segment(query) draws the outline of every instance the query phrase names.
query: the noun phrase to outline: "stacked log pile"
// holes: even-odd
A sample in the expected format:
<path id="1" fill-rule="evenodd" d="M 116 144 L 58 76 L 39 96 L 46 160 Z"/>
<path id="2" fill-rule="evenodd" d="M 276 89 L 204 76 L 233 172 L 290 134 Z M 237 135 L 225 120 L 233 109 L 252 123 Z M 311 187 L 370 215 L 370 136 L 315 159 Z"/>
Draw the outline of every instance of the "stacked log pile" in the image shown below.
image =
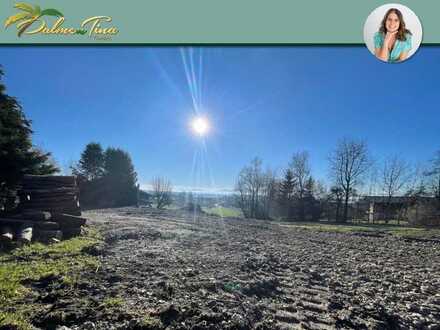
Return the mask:
<path id="1" fill-rule="evenodd" d="M 0 218 L 0 243 L 4 244 L 15 240 L 21 243 L 28 243 L 32 240 L 36 240 L 47 243 L 56 242 L 64 238 L 70 238 L 79 235 L 82 227 L 86 222 L 85 218 L 80 217 L 81 213 L 75 177 L 67 176 L 25 176 L 22 184 L 22 188 L 19 192 L 20 201 L 18 214 L 4 218 Z"/>
<path id="2" fill-rule="evenodd" d="M 19 192 L 20 202 L 20 208 L 22 211 L 29 210 L 40 210 L 55 213 L 64 213 L 79 216 L 81 215 L 81 211 L 78 196 L 78 189 L 75 178 L 74 176 L 44 176 L 26 175 L 23 180 L 22 184 L 22 188 Z"/>

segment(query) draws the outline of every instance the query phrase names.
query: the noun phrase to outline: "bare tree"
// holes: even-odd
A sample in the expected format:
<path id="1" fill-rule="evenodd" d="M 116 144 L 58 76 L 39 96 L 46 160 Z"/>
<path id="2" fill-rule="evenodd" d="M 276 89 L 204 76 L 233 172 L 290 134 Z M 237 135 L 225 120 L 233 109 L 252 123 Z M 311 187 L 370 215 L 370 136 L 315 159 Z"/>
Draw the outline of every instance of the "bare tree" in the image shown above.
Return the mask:
<path id="1" fill-rule="evenodd" d="M 336 203 L 335 218 L 336 222 L 340 220 L 340 210 L 344 195 L 343 189 L 341 187 L 337 186 L 334 186 L 330 188 L 329 200 L 335 203 Z"/>
<path id="2" fill-rule="evenodd" d="M 408 182 L 405 195 L 411 197 L 415 200 L 420 197 L 423 197 L 428 195 L 427 187 L 426 176 L 427 171 L 426 171 L 425 167 L 420 164 L 417 164 L 412 167 L 408 178 Z"/>
<path id="3" fill-rule="evenodd" d="M 291 162 L 289 164 L 289 168 L 292 172 L 296 185 L 296 193 L 298 198 L 303 198 L 305 194 L 306 190 L 306 186 L 311 176 L 310 173 L 309 155 L 307 151 L 301 151 L 293 154 Z"/>
<path id="4" fill-rule="evenodd" d="M 430 191 L 434 196 L 436 198 L 437 204 L 437 208 L 440 209 L 440 150 L 439 150 L 431 161 L 431 164 L 429 169 L 425 172 L 425 176 L 427 177 L 428 181 L 428 186 Z"/>
<path id="5" fill-rule="evenodd" d="M 295 194 L 298 201 L 299 211 L 299 216 L 301 220 L 305 220 L 305 212 L 304 199 L 306 196 L 308 188 L 307 186 L 311 179 L 309 159 L 309 155 L 307 151 L 301 151 L 293 154 L 291 162 L 289 164 L 289 168 L 292 172 L 295 183 Z"/>
<path id="6" fill-rule="evenodd" d="M 425 166 L 417 164 L 412 171 L 406 194 L 407 198 L 406 207 L 404 210 L 404 215 L 410 223 L 417 224 L 430 224 L 433 216 L 438 218 L 438 207 L 437 203 L 432 203 L 431 199 L 426 197 L 432 197 L 433 189 L 432 191 L 433 178 L 436 179 L 430 175 L 433 168 L 431 167 L 427 170 Z M 427 219 L 428 223 L 425 222 Z"/>
<path id="7" fill-rule="evenodd" d="M 365 180 L 366 186 L 365 194 L 367 194 L 370 196 L 378 195 L 379 194 L 382 187 L 381 186 L 381 180 L 380 176 L 381 170 L 378 164 L 372 164 L 372 165 L 369 171 L 368 175 Z"/>
<path id="8" fill-rule="evenodd" d="M 162 177 L 156 177 L 152 179 L 153 198 L 156 203 L 156 208 L 161 209 L 171 204 L 172 202 L 172 186 L 170 180 L 167 179 Z"/>
<path id="9" fill-rule="evenodd" d="M 338 143 L 337 147 L 329 158 L 330 166 L 330 171 L 337 187 L 342 189 L 344 197 L 344 208 L 343 221 L 347 223 L 348 217 L 348 203 L 357 186 L 361 184 L 363 178 L 370 167 L 371 163 L 368 152 L 367 146 L 364 142 L 355 140 L 343 139 Z"/>
<path id="10" fill-rule="evenodd" d="M 243 213 L 246 218 L 268 218 L 269 216 L 271 206 L 276 194 L 276 186 L 274 174 L 269 170 L 263 172 L 261 166 L 262 162 L 258 157 L 252 160 L 250 165 L 243 168 L 239 174 L 236 185 L 236 190 L 239 194 L 238 199 L 239 197 L 238 203 Z"/>
<path id="11" fill-rule="evenodd" d="M 271 210 L 276 199 L 276 194 L 278 189 L 278 185 L 276 179 L 275 173 L 271 169 L 267 169 L 262 178 L 263 182 L 261 193 L 261 198 L 260 217 L 267 219 L 270 217 Z"/>
<path id="12" fill-rule="evenodd" d="M 243 168 L 240 172 L 237 181 L 236 185 L 236 189 L 239 194 L 239 199 L 238 204 L 242 210 L 243 214 L 246 218 L 252 218 L 256 217 L 259 190 L 261 189 L 261 181 L 259 178 L 261 174 L 261 161 L 258 157 L 252 160 L 250 165 Z"/>
<path id="13" fill-rule="evenodd" d="M 393 156 L 385 160 L 381 173 L 382 181 L 381 183 L 383 192 L 386 198 L 385 209 L 385 221 L 388 222 L 390 215 L 392 198 L 402 191 L 404 187 L 408 182 L 410 177 L 409 174 L 409 166 L 406 161 L 397 156 Z"/>

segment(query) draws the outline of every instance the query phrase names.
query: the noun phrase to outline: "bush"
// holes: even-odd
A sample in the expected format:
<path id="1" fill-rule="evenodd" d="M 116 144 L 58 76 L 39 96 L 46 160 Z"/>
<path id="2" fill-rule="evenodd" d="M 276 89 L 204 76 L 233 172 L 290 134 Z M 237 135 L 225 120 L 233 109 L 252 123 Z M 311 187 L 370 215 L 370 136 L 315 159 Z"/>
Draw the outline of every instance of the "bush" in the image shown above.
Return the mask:
<path id="1" fill-rule="evenodd" d="M 440 213 L 434 202 L 419 201 L 410 207 L 407 212 L 407 218 L 409 223 L 413 225 L 434 226 L 440 226 Z"/>

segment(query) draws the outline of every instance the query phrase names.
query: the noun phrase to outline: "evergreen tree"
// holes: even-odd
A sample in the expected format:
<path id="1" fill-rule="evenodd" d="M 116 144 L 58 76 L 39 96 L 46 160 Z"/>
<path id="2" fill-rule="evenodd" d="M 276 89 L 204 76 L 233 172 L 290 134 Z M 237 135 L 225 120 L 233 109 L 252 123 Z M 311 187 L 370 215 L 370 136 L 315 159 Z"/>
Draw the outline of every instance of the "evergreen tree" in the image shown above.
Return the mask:
<path id="1" fill-rule="evenodd" d="M 4 205 L 6 197 L 14 192 L 19 182 L 25 174 L 33 174 L 40 175 L 53 174 L 59 170 L 50 159 L 50 153 L 45 153 L 32 145 L 31 136 L 33 132 L 31 128 L 31 121 L 26 118 L 19 102 L 13 97 L 6 94 L 6 86 L 0 81 L 0 210 Z M 0 66 L 0 79 L 4 76 Z"/>
<path id="2" fill-rule="evenodd" d="M 102 177 L 104 173 L 104 153 L 102 148 L 100 144 L 92 142 L 86 145 L 85 150 L 81 153 L 81 158 L 77 167 L 74 171 L 75 174 L 81 176 L 86 180 L 91 181 L 98 179 Z"/>
<path id="3" fill-rule="evenodd" d="M 310 176 L 307 180 L 305 186 L 305 197 L 316 197 L 314 196 L 315 188 L 315 180 Z"/>
<path id="4" fill-rule="evenodd" d="M 137 175 L 134 169 L 130 155 L 126 152 L 117 148 L 108 148 L 105 152 L 104 179 L 106 188 L 106 196 L 111 204 L 115 206 L 132 205 L 136 203 L 137 195 L 137 188 L 136 184 L 137 180 Z"/>
<path id="5" fill-rule="evenodd" d="M 279 201 L 280 205 L 289 219 L 292 215 L 292 202 L 294 198 L 295 184 L 295 180 L 291 169 L 287 169 L 284 174 L 284 178 L 282 180 L 280 184 L 279 193 Z"/>
<path id="6" fill-rule="evenodd" d="M 318 195 L 317 191 L 318 189 L 318 185 L 311 175 L 307 180 L 305 184 L 305 191 L 303 199 L 304 214 L 306 219 L 314 221 L 319 220 L 322 212 L 322 206 L 319 200 L 317 199 Z"/>

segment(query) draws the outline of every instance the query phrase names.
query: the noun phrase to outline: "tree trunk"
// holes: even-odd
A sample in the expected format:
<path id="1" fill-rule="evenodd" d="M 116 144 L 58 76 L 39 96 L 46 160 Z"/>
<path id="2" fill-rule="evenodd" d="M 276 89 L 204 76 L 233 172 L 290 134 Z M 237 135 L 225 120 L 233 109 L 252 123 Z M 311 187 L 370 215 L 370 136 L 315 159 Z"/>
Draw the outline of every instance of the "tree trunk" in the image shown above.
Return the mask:
<path id="1" fill-rule="evenodd" d="M 341 202 L 339 201 L 337 201 L 337 205 L 335 217 L 335 221 L 338 222 L 340 217 L 339 215 L 340 211 L 340 206 Z"/>
<path id="2" fill-rule="evenodd" d="M 81 217 L 69 215 L 67 214 L 58 213 L 54 213 L 52 216 L 53 221 L 57 222 L 63 230 L 63 228 L 76 228 L 81 226 L 85 224 L 86 223 L 86 219 Z"/>
<path id="3" fill-rule="evenodd" d="M 40 221 L 45 221 L 50 220 L 51 216 L 52 215 L 48 212 L 41 211 L 35 210 L 23 210 L 23 211 L 20 218 L 25 220 Z"/>
<path id="4" fill-rule="evenodd" d="M 45 231 L 47 230 L 39 230 L 35 232 L 37 239 L 42 242 L 48 243 L 49 242 L 53 239 L 61 240 L 63 235 L 63 234 L 61 231 L 57 230 Z"/>
<path id="5" fill-rule="evenodd" d="M 343 221 L 345 224 L 348 220 L 348 204 L 349 196 L 347 192 L 345 197 L 344 204 L 344 214 Z"/>

